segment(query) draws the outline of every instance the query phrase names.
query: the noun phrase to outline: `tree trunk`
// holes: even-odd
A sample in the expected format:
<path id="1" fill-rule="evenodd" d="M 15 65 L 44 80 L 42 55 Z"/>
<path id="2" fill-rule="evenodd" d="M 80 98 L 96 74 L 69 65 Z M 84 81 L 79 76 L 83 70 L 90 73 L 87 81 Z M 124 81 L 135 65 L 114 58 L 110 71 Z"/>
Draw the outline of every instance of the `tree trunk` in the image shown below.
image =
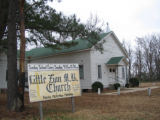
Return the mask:
<path id="1" fill-rule="evenodd" d="M 9 4 L 8 6 L 8 0 L 1 0 L 0 7 L 0 40 L 1 40 L 4 34 L 7 22 L 8 12 L 8 8 Z"/>
<path id="2" fill-rule="evenodd" d="M 24 4 L 25 0 L 19 0 L 20 6 L 20 58 L 19 60 L 20 66 L 19 70 L 20 68 L 19 75 L 19 88 L 18 86 L 19 90 L 19 97 L 22 104 L 21 103 L 21 107 L 22 111 L 24 108 L 24 93 L 25 77 L 25 42 L 26 44 L 25 35 L 25 31 L 24 16 Z"/>
<path id="3" fill-rule="evenodd" d="M 7 85 L 8 89 L 7 94 L 7 106 L 10 111 L 16 111 L 18 110 L 17 101 L 18 101 L 17 96 L 18 95 L 17 93 L 18 89 L 17 91 L 18 86 L 17 81 L 17 46 L 16 29 L 16 4 L 17 4 L 16 0 L 9 0 L 9 5 L 8 22 L 8 51 L 7 55 L 8 71 L 8 80 Z"/>

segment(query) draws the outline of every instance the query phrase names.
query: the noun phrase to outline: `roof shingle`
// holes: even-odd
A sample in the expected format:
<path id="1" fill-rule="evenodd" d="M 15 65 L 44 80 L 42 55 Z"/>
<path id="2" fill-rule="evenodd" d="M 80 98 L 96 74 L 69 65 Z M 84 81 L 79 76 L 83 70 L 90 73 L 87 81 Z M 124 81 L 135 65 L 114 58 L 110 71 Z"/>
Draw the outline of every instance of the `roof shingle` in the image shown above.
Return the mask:
<path id="1" fill-rule="evenodd" d="M 37 48 L 35 48 L 29 51 L 26 51 L 26 57 L 36 58 L 37 57 L 43 57 L 57 54 L 70 52 L 82 50 L 88 49 L 92 47 L 94 45 L 92 44 L 87 40 L 79 39 L 78 39 L 74 41 L 78 43 L 77 44 L 73 46 L 69 47 L 61 47 L 61 49 L 47 48 L 43 47 Z M 103 38 L 110 33 L 110 32 L 108 33 L 104 33 L 100 35 L 101 40 Z M 96 42 L 98 42 L 97 40 Z"/>
<path id="2" fill-rule="evenodd" d="M 121 56 L 119 57 L 114 57 L 110 58 L 110 60 L 105 64 L 110 65 L 118 65 L 118 63 L 125 57 Z"/>

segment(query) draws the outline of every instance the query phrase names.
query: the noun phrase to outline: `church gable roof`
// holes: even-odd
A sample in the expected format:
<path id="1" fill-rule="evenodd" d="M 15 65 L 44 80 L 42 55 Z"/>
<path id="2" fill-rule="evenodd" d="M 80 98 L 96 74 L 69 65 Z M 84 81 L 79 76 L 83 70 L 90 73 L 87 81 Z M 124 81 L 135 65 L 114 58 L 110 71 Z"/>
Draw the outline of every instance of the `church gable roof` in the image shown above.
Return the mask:
<path id="1" fill-rule="evenodd" d="M 92 45 L 94 44 L 91 44 L 88 40 L 78 39 L 74 41 L 77 43 L 77 44 L 73 46 L 69 47 L 60 47 L 60 49 L 48 48 L 43 47 L 37 48 L 35 48 L 29 51 L 26 51 L 26 57 L 35 58 L 41 57 L 45 57 L 58 54 L 67 53 L 71 52 L 84 50 L 89 49 L 94 46 Z M 100 35 L 100 39 L 101 37 L 100 41 L 102 39 L 110 33 L 110 32 L 108 33 L 104 33 Z"/>

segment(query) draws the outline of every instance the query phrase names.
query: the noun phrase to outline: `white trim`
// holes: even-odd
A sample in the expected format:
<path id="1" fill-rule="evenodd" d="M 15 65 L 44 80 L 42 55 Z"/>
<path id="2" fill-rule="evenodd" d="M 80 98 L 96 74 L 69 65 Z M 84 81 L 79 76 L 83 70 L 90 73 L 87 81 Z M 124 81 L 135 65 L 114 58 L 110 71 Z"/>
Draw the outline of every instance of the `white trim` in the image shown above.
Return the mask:
<path id="1" fill-rule="evenodd" d="M 97 44 L 103 41 L 104 39 L 106 43 L 107 41 L 106 40 L 112 32 L 109 33 L 99 41 L 95 44 Z M 91 47 L 91 50 L 95 50 L 94 45 Z"/>
<path id="2" fill-rule="evenodd" d="M 122 45 L 119 40 L 115 33 L 113 31 L 110 33 L 114 35 L 113 36 L 117 39 L 115 39 L 121 49 L 128 59 L 128 54 L 126 50 L 125 50 L 123 46 L 122 48 Z"/>
<path id="3" fill-rule="evenodd" d="M 103 41 L 104 40 L 106 40 L 105 42 L 107 42 L 107 40 L 106 39 L 111 35 L 114 35 L 112 36 L 116 39 L 114 39 L 115 41 L 118 45 L 124 54 L 126 58 L 128 58 L 128 54 L 126 50 L 125 50 L 123 46 L 122 48 L 122 45 L 119 40 L 115 33 L 112 31 L 109 33 L 99 41 L 98 40 L 97 44 Z M 95 50 L 93 45 L 91 48 L 91 50 Z"/>

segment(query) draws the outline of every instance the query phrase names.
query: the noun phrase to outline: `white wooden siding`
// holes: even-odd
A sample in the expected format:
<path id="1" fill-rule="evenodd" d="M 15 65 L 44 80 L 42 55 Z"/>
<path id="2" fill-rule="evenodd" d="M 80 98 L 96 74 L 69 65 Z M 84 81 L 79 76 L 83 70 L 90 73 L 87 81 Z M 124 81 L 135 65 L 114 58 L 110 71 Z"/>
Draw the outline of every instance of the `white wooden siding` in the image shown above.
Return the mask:
<path id="1" fill-rule="evenodd" d="M 90 54 L 89 50 L 85 50 L 87 51 L 75 52 L 67 54 L 64 54 L 52 56 L 44 58 L 37 59 L 31 60 L 30 64 L 31 63 L 78 63 L 79 65 L 83 65 L 84 67 L 84 80 L 80 80 L 81 85 L 81 89 L 91 89 L 91 79 L 90 64 Z"/>
<path id="2" fill-rule="evenodd" d="M 124 86 L 125 86 L 127 77 L 126 74 L 127 71 L 126 70 L 127 65 L 126 64 L 123 59 L 120 63 L 121 66 L 118 67 L 118 75 L 121 82 L 121 85 Z M 124 71 L 125 77 L 123 79 L 122 72 L 122 67 L 124 67 Z"/>
<path id="3" fill-rule="evenodd" d="M 110 74 L 109 72 L 109 68 L 106 64 L 108 60 L 112 57 L 123 56 L 125 56 L 124 53 L 117 43 L 115 39 L 116 39 L 112 34 L 108 36 L 107 36 L 104 38 L 106 41 L 103 45 L 104 50 L 103 53 L 101 53 L 93 48 L 91 51 L 91 75 L 92 83 L 96 82 L 94 81 L 99 81 L 103 83 L 104 87 L 108 87 L 109 84 L 111 79 L 109 78 Z M 102 67 L 102 79 L 98 79 L 97 66 L 97 65 L 101 65 Z M 117 69 L 119 70 L 119 76 L 121 72 L 121 69 Z"/>

